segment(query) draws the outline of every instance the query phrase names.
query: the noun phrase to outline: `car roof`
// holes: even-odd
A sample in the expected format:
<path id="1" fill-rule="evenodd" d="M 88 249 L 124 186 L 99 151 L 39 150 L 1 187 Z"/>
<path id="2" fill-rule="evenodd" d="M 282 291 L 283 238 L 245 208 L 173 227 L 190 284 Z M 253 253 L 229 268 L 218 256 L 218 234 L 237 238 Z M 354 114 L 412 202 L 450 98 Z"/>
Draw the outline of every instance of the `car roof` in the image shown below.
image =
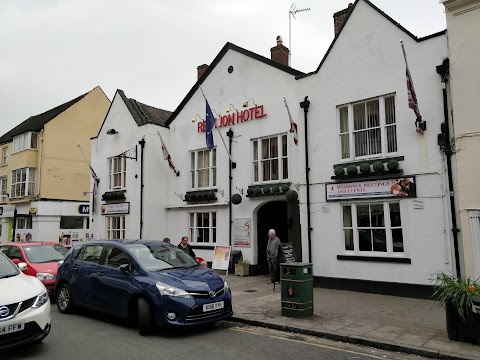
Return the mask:
<path id="1" fill-rule="evenodd" d="M 59 242 L 44 242 L 36 241 L 38 242 L 30 241 L 28 242 L 14 242 L 4 243 L 0 244 L 1 245 L 12 245 L 21 246 L 40 245 L 49 244 L 62 246 L 64 245 L 57 243 Z"/>
<path id="2" fill-rule="evenodd" d="M 95 239 L 97 240 L 93 240 L 85 241 L 80 243 L 74 244 L 74 246 L 78 245 L 97 244 L 110 244 L 115 243 L 121 245 L 130 245 L 134 244 L 147 245 L 170 245 L 172 244 L 165 243 L 161 240 L 156 240 L 136 239 Z"/>

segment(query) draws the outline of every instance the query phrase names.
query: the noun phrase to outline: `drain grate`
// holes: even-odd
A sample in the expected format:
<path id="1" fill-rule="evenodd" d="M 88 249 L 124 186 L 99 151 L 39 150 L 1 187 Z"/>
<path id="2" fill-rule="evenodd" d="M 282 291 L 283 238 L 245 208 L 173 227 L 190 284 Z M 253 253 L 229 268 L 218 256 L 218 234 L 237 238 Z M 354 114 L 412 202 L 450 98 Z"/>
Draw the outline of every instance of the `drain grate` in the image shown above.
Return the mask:
<path id="1" fill-rule="evenodd" d="M 246 290 L 243 292 L 250 293 L 257 292 L 258 290 L 250 289 L 251 290 Z"/>

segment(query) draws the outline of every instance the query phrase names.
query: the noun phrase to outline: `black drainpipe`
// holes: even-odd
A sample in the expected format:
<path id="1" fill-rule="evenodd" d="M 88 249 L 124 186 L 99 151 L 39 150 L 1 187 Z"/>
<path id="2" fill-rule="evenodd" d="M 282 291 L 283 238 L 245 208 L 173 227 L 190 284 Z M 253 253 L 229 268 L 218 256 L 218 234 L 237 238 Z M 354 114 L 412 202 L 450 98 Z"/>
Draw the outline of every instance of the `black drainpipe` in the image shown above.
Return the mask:
<path id="1" fill-rule="evenodd" d="M 304 100 L 304 101 L 300 103 L 300 107 L 304 109 L 304 116 L 305 138 L 305 158 L 306 166 L 305 170 L 306 174 L 306 182 L 307 204 L 307 221 L 308 233 L 307 231 L 308 237 L 308 262 L 312 263 L 312 256 L 311 252 L 312 247 L 311 242 L 311 231 L 313 230 L 311 226 L 310 201 L 310 192 L 309 171 L 310 173 L 308 154 L 308 121 L 307 115 L 309 110 L 310 102 L 307 95 Z"/>
<path id="2" fill-rule="evenodd" d="M 451 160 L 452 150 L 450 141 L 450 137 L 448 117 L 448 111 L 447 90 L 443 88 L 444 116 L 444 125 L 442 125 L 442 129 L 445 136 L 445 146 L 442 148 L 446 156 L 447 164 L 447 169 L 449 188 L 450 200 L 450 204 L 452 223 L 452 229 L 451 229 L 453 236 L 454 250 L 456 267 L 456 271 L 457 277 L 461 277 L 460 263 L 458 243 L 458 234 L 459 230 L 457 227 L 456 213 L 454 191 Z"/>
<path id="3" fill-rule="evenodd" d="M 141 162 L 140 177 L 141 186 L 140 184 L 140 232 L 139 239 L 142 239 L 143 223 L 143 188 L 144 190 L 143 176 L 144 170 L 143 172 L 144 162 L 144 155 L 145 139 L 143 139 L 139 141 L 139 145 L 141 146 L 141 154 L 140 158 Z"/>
<path id="4" fill-rule="evenodd" d="M 229 138 L 229 159 L 230 157 L 229 164 L 229 217 L 229 246 L 232 246 L 232 227 L 233 223 L 232 216 L 232 204 L 231 200 L 232 194 L 232 179 L 233 181 L 232 173 L 232 169 L 236 167 L 236 163 L 231 161 L 233 135 L 234 133 L 231 128 L 226 134 Z"/>
<path id="5" fill-rule="evenodd" d="M 461 277 L 461 272 L 458 241 L 458 232 L 460 231 L 457 227 L 456 213 L 454 191 L 451 160 L 451 156 L 453 153 L 450 139 L 450 135 L 448 115 L 448 99 L 446 85 L 449 79 L 449 59 L 447 58 L 442 63 L 442 64 L 436 67 L 437 73 L 441 76 L 443 84 L 444 82 L 446 87 L 442 90 L 443 94 L 444 122 L 441 126 L 441 134 L 438 135 L 438 144 L 446 156 L 450 201 L 450 209 L 452 221 L 452 230 L 454 247 L 455 265 L 457 277 Z"/>
<path id="6" fill-rule="evenodd" d="M 15 236 L 16 230 L 17 213 L 17 209 L 14 209 L 13 223 L 12 236 L 12 242 L 15 242 L 16 240 Z"/>

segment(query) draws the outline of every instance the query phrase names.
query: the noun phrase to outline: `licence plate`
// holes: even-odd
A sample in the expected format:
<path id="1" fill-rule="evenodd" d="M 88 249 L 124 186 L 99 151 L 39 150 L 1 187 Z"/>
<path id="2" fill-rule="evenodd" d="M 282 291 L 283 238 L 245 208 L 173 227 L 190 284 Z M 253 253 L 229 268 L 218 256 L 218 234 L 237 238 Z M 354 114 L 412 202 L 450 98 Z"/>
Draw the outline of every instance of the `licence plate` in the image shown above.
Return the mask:
<path id="1" fill-rule="evenodd" d="M 222 301 L 218 302 L 203 305 L 203 311 L 206 312 L 224 308 L 224 302 Z"/>
<path id="2" fill-rule="evenodd" d="M 25 324 L 23 323 L 17 323 L 8 325 L 1 326 L 0 324 L 0 335 L 4 335 L 7 334 L 24 330 Z"/>

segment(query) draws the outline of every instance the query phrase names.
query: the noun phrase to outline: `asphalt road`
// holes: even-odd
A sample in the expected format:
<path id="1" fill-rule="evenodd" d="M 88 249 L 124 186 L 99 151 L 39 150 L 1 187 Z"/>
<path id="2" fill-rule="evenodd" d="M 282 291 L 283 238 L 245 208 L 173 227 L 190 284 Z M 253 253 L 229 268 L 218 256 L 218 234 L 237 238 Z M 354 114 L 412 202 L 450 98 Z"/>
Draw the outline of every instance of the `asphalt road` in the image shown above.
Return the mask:
<path id="1" fill-rule="evenodd" d="M 307 336 L 254 327 L 228 322 L 219 322 L 214 327 L 192 328 L 173 331 L 160 331 L 152 336 L 144 337 L 139 335 L 137 329 L 120 320 L 89 311 L 80 310 L 70 315 L 59 314 L 55 304 L 52 304 L 52 330 L 48 337 L 40 344 L 27 346 L 13 351 L 0 353 L 0 359 L 71 360 L 118 360 L 125 359 L 152 360 L 199 359 L 204 360 L 247 359 L 276 360 L 281 359 L 312 360 L 327 359 L 331 360 L 350 359 L 360 360 L 375 359 L 422 359 L 418 357 L 395 353 Z"/>

